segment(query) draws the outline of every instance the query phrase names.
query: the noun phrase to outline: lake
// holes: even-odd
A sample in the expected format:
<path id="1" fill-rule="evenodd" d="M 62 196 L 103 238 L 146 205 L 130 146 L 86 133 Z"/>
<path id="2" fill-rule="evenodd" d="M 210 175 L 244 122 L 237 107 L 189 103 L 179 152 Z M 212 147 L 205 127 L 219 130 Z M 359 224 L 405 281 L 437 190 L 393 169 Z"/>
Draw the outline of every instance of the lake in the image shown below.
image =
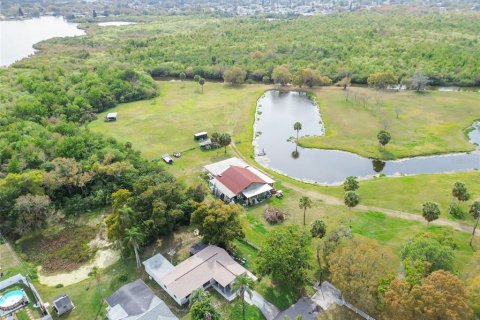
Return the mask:
<path id="1" fill-rule="evenodd" d="M 77 28 L 78 24 L 67 22 L 63 17 L 43 16 L 38 18 L 22 20 L 16 20 L 0 21 L 0 67 L 7 66 L 30 55 L 36 53 L 32 46 L 41 41 L 56 37 L 76 36 L 86 34 L 83 30 Z"/>
<path id="2" fill-rule="evenodd" d="M 255 148 L 255 158 L 257 162 L 266 167 L 291 177 L 304 181 L 326 185 L 342 183 L 347 176 L 356 176 L 360 178 L 370 178 L 377 174 L 381 173 L 388 176 L 454 172 L 459 171 L 468 171 L 480 168 L 480 151 L 473 152 L 410 158 L 400 160 L 388 161 L 373 160 L 346 151 L 300 148 L 296 148 L 295 139 L 296 133 L 293 129 L 293 124 L 298 121 L 303 125 L 299 136 L 312 135 L 323 135 L 328 128 L 324 126 L 318 106 L 313 103 L 305 93 L 291 92 L 268 91 L 257 101 L 257 112 L 254 127 L 255 134 L 253 143 Z M 476 125 L 469 135 L 472 143 L 480 143 L 480 128 Z"/>

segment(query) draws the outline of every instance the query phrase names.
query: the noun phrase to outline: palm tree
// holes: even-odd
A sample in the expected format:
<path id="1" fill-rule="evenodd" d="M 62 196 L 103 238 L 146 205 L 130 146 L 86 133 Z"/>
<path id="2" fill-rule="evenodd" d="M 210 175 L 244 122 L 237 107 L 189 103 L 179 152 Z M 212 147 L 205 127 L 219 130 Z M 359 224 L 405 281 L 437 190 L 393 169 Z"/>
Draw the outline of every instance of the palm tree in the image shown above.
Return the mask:
<path id="1" fill-rule="evenodd" d="M 298 139 L 299 131 L 302 130 L 302 124 L 299 122 L 295 122 L 294 125 L 294 130 L 298 131 L 297 132 L 297 135 L 296 142 L 298 146 Z"/>
<path id="2" fill-rule="evenodd" d="M 141 268 L 141 261 L 139 255 L 139 245 L 143 242 L 144 238 L 144 235 L 143 235 L 138 227 L 135 226 L 128 229 L 126 229 L 125 239 L 127 244 L 132 246 L 135 254 L 137 266 L 137 268 Z"/>
<path id="3" fill-rule="evenodd" d="M 232 289 L 237 292 L 237 294 L 241 297 L 242 303 L 242 310 L 243 320 L 245 320 L 245 294 L 246 292 L 251 299 L 252 294 L 253 280 L 245 274 L 241 274 L 243 275 L 238 276 L 232 286 Z"/>
<path id="4" fill-rule="evenodd" d="M 197 301 L 202 301 L 209 298 L 209 293 L 204 290 L 203 288 L 200 288 L 193 291 L 192 292 L 189 298 L 189 302 L 190 306 L 194 304 Z"/>
<path id="5" fill-rule="evenodd" d="M 302 209 L 304 209 L 303 217 L 303 221 L 304 227 L 306 224 L 306 210 L 307 208 L 311 208 L 312 202 L 310 198 L 306 196 L 302 196 L 299 201 L 299 207 Z"/>
<path id="6" fill-rule="evenodd" d="M 471 206 L 469 211 L 473 218 L 475 222 L 473 229 L 472 236 L 470 240 L 470 246 L 472 246 L 472 242 L 474 238 L 476 229 L 478 225 L 480 218 L 480 201 L 475 201 Z"/>

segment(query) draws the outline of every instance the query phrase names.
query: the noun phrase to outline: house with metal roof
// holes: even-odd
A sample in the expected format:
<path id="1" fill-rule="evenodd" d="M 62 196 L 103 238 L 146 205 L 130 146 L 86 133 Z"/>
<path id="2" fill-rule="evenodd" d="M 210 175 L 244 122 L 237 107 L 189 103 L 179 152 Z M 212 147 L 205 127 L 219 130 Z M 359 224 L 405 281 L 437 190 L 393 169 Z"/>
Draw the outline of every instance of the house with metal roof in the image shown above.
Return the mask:
<path id="1" fill-rule="evenodd" d="M 107 310 L 107 319 L 110 320 L 179 320 L 171 311 L 164 301 L 157 297 L 151 289 L 147 286 L 143 280 L 139 279 L 123 286 L 106 299 L 108 305 Z"/>
<path id="2" fill-rule="evenodd" d="M 229 301 L 231 301 L 237 296 L 232 289 L 232 285 L 239 275 L 246 274 L 256 281 L 256 277 L 238 263 L 223 249 L 216 246 L 210 245 L 182 262 L 174 267 L 163 255 L 158 254 L 143 262 L 146 271 L 176 302 L 180 305 L 187 303 L 192 292 L 201 288 L 213 288 Z"/>
<path id="3" fill-rule="evenodd" d="M 209 187 L 215 195 L 226 202 L 235 202 L 246 205 L 253 205 L 268 199 L 274 192 L 273 184 L 274 180 L 269 177 L 255 168 L 238 158 L 234 157 L 219 162 L 208 165 L 203 168 L 209 174 Z"/>

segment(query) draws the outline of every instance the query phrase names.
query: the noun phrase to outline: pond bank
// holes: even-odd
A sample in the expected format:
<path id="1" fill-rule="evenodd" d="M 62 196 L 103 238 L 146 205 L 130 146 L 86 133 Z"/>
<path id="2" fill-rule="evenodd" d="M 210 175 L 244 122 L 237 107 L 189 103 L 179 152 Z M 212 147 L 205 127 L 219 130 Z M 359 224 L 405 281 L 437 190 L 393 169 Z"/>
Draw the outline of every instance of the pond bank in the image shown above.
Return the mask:
<path id="1" fill-rule="evenodd" d="M 315 136 L 324 135 L 325 129 L 318 107 L 305 93 L 295 92 L 268 91 L 258 100 L 256 117 L 254 128 L 254 138 L 255 158 L 257 162 L 270 169 L 302 181 L 324 185 L 332 185 L 339 184 L 348 176 L 356 176 L 362 179 L 367 179 L 379 174 L 390 176 L 423 174 L 424 173 L 443 173 L 475 170 L 480 167 L 480 154 L 478 150 L 468 153 L 447 154 L 409 158 L 399 160 L 385 161 L 365 158 L 353 153 L 338 150 L 316 149 L 303 148 L 295 144 L 296 139 L 293 124 L 298 121 L 303 125 L 299 133 L 302 136 Z M 470 139 L 475 138 L 478 130 L 478 126 L 468 134 Z M 267 155 L 261 155 L 264 151 Z"/>

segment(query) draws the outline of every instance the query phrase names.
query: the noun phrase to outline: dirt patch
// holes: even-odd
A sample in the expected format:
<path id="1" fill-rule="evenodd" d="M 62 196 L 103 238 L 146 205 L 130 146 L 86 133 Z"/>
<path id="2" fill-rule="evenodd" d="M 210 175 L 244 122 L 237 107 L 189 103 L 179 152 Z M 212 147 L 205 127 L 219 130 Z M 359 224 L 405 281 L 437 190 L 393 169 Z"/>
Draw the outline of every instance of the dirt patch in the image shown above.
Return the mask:
<path id="1" fill-rule="evenodd" d="M 95 254 L 96 247 L 89 245 L 90 241 L 96 237 L 96 230 L 89 226 L 85 225 L 77 227 L 68 227 L 54 234 L 42 234 L 38 236 L 21 241 L 20 246 L 22 251 L 22 255 L 26 260 L 38 265 L 41 265 L 44 272 L 49 273 L 54 273 L 59 271 L 66 272 L 75 270 L 92 259 Z"/>
<path id="2" fill-rule="evenodd" d="M 55 286 L 61 284 L 65 286 L 71 285 L 82 281 L 89 278 L 89 274 L 95 266 L 101 269 L 107 268 L 112 265 L 119 260 L 120 256 L 119 252 L 115 250 L 109 248 L 105 248 L 97 251 L 94 258 L 92 262 L 86 265 L 84 265 L 74 271 L 56 274 L 52 275 L 44 274 L 42 269 L 43 268 L 39 267 L 39 283 L 49 286 Z"/>

